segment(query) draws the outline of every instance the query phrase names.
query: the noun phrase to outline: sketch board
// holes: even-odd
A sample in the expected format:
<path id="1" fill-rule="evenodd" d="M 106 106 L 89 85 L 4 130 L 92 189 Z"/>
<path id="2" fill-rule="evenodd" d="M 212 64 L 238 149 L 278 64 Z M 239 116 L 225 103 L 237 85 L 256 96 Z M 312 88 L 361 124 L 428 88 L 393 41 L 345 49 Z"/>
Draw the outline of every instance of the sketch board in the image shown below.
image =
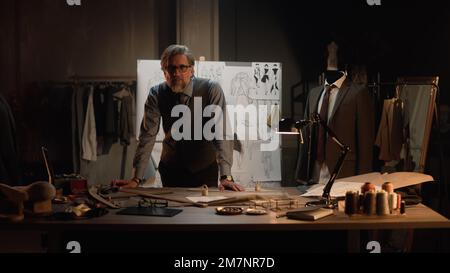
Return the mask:
<path id="1" fill-rule="evenodd" d="M 254 124 L 246 120 L 242 121 L 250 134 L 257 134 L 253 140 L 248 140 L 248 135 L 238 141 L 242 148 L 240 152 L 234 150 L 232 173 L 235 180 L 246 186 L 252 186 L 252 182 L 261 181 L 281 181 L 281 153 L 279 141 L 276 148 L 269 151 L 262 151 L 261 145 L 269 142 L 274 138 L 278 138 L 273 128 L 278 121 L 281 110 L 282 67 L 280 63 L 248 63 L 214 62 L 203 61 L 195 63 L 195 76 L 214 80 L 220 84 L 225 94 L 227 105 L 241 105 L 245 107 L 252 104 L 257 107 L 266 105 L 268 114 L 266 127 L 260 126 L 261 123 Z M 143 116 L 145 102 L 151 87 L 164 81 L 164 77 L 160 67 L 160 60 L 139 60 L 138 64 L 137 91 L 136 119 L 137 137 Z M 162 147 L 161 142 L 164 136 L 162 128 L 160 128 L 152 155 L 158 165 Z M 262 132 L 267 127 L 266 133 Z M 237 122 L 235 119 L 230 122 Z"/>

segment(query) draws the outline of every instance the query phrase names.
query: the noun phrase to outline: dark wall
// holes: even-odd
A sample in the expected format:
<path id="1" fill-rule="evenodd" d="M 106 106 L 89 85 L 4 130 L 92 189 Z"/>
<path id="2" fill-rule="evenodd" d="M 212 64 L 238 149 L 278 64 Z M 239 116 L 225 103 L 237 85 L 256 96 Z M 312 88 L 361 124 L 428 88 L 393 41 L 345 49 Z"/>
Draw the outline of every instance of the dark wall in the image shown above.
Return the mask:
<path id="1" fill-rule="evenodd" d="M 2 83 L 2 88 L 0 88 L 0 92 L 6 94 L 17 90 L 16 85 L 16 49 L 15 45 L 16 37 L 15 16 L 16 10 L 14 1 L 8 0 L 10 1 L 3 1 L 1 5 L 0 12 L 0 35 L 1 39 L 0 48 L 0 80 Z"/>
<path id="2" fill-rule="evenodd" d="M 92 76 L 99 75 L 120 76 L 127 75 L 136 76 L 136 59 L 154 57 L 157 52 L 157 42 L 154 38 L 157 31 L 157 25 L 152 13 L 155 9 L 153 0 L 123 1 L 118 0 L 108 1 L 104 0 L 96 1 L 82 1 L 82 5 L 78 7 L 70 7 L 63 1 L 48 0 L 44 1 L 27 1 L 21 0 L 19 6 L 19 26 L 21 73 L 23 82 L 38 80 L 65 80 L 69 76 L 74 74 Z"/>
<path id="3" fill-rule="evenodd" d="M 403 0 L 391 1 L 381 0 L 382 6 L 369 6 L 365 0 L 336 1 L 326 0 L 310 1 L 220 0 L 220 59 L 226 61 L 271 61 L 283 63 L 283 75 L 282 114 L 285 116 L 294 115 L 299 118 L 303 112 L 302 101 L 307 100 L 305 95 L 300 97 L 300 103 L 295 103 L 293 113 L 290 108 L 290 87 L 303 79 L 311 85 L 317 84 L 319 75 L 326 69 L 326 45 L 333 40 L 339 45 L 338 55 L 340 67 L 351 69 L 355 65 L 367 66 L 369 82 L 375 80 L 378 72 L 383 82 L 393 81 L 400 76 L 440 76 L 441 102 L 449 105 L 450 97 L 450 53 L 450 22 L 447 18 L 450 14 L 450 4 L 446 1 L 407 1 Z M 283 179 L 291 182 L 296 156 L 296 142 L 289 138 L 283 140 Z"/>
<path id="4" fill-rule="evenodd" d="M 361 64 L 367 66 L 370 76 L 380 72 L 383 79 L 390 80 L 400 76 L 428 76 L 437 75 L 441 77 L 442 97 L 447 100 L 449 96 L 445 91 L 450 85 L 450 59 L 450 22 L 448 18 L 450 11 L 450 4 L 445 1 L 381 1 L 382 6 L 369 6 L 365 0 L 337 1 L 324 0 L 312 1 L 282 1 L 252 0 L 244 1 L 226 0 L 221 2 L 221 18 L 220 47 L 221 59 L 241 61 L 283 61 L 283 92 L 287 94 L 290 85 L 303 77 L 311 81 L 317 81 L 317 77 L 326 68 L 326 45 L 334 39 L 339 45 L 340 66 Z M 284 99 L 285 106 L 289 103 Z"/>
<path id="5" fill-rule="evenodd" d="M 220 61 L 227 61 L 252 62 L 281 62 L 283 67 L 282 83 L 283 95 L 282 93 L 283 108 L 282 110 L 284 114 L 288 114 L 290 109 L 288 105 L 289 94 L 288 91 L 291 86 L 301 80 L 300 64 L 296 59 L 296 48 L 289 42 L 289 37 L 285 31 L 282 21 L 283 14 L 278 1 L 232 1 L 220 1 L 220 43 Z"/>
<path id="6" fill-rule="evenodd" d="M 71 98 L 70 77 L 74 75 L 92 77 L 136 77 L 136 64 L 138 59 L 154 59 L 159 57 L 159 33 L 168 30 L 167 26 L 159 27 L 159 13 L 167 4 L 153 0 L 136 0 L 132 1 L 110 0 L 81 1 L 81 6 L 67 6 L 66 1 L 52 0 L 35 1 L 29 0 L 6 0 L 1 2 L 0 50 L 0 60 L 2 92 L 6 93 L 14 112 L 17 122 L 17 136 L 23 169 L 41 169 L 42 159 L 39 146 L 45 145 L 49 148 L 49 152 L 56 165 L 55 172 L 71 172 Z M 121 159 L 121 150 L 117 149 L 117 155 L 111 155 L 104 163 L 104 171 L 108 171 L 107 166 Z M 53 83 L 69 82 L 68 88 L 62 84 Z M 162 42 L 171 38 L 163 36 Z M 135 150 L 129 149 L 131 153 Z"/>
<path id="7" fill-rule="evenodd" d="M 368 66 L 370 73 L 381 72 L 383 77 L 392 78 L 403 75 L 414 76 L 425 76 L 438 75 L 442 77 L 444 86 L 449 85 L 445 80 L 449 75 L 448 53 L 450 24 L 447 18 L 450 13 L 450 6 L 447 2 L 429 1 L 382 1 L 382 7 L 370 7 L 363 1 L 314 1 L 314 5 L 310 3 L 306 5 L 301 2 L 293 6 L 287 3 L 283 8 L 283 21 L 291 41 L 300 51 L 303 60 L 303 64 L 312 68 L 311 73 L 319 73 L 323 68 L 324 58 L 323 49 L 325 44 L 333 38 L 340 46 L 341 63 L 352 64 L 363 64 Z M 302 11 L 299 15 L 296 11 Z"/>
<path id="8" fill-rule="evenodd" d="M 54 126 L 66 120 L 68 98 L 51 96 L 54 101 L 46 99 L 41 93 L 42 85 L 35 84 L 50 81 L 65 81 L 74 74 L 89 76 L 136 76 L 136 60 L 142 58 L 157 59 L 165 46 L 176 41 L 176 1 L 140 0 L 127 1 L 115 0 L 82 1 L 81 7 L 68 7 L 64 1 L 54 0 L 5 0 L 1 2 L 0 17 L 0 79 L 2 83 L 1 92 L 6 93 L 17 117 L 21 156 L 25 162 L 41 161 L 39 147 L 41 143 L 52 145 L 51 151 L 68 151 L 64 149 L 70 141 L 69 122 L 62 126 Z M 362 64 L 367 66 L 370 75 L 381 72 L 383 80 L 392 80 L 399 76 L 437 75 L 441 77 L 441 95 L 443 103 L 449 101 L 450 74 L 449 59 L 450 37 L 449 4 L 445 1 L 383 1 L 380 7 L 368 6 L 365 0 L 337 1 L 325 0 L 312 1 L 220 0 L 220 61 L 246 61 L 283 62 L 283 116 L 290 115 L 290 87 L 301 80 L 316 82 L 319 74 L 325 69 L 325 45 L 333 39 L 340 45 L 339 53 L 341 64 Z M 66 152 L 54 156 L 63 161 L 70 160 L 70 154 Z M 295 140 L 291 145 L 292 155 L 287 162 L 295 161 Z M 298 115 L 302 113 L 301 103 L 294 105 Z M 56 107 L 61 115 L 51 115 Z M 51 131 L 54 127 L 65 130 Z"/>
<path id="9" fill-rule="evenodd" d="M 252 62 L 282 62 L 282 113 L 284 117 L 290 115 L 290 87 L 303 79 L 300 64 L 295 46 L 289 40 L 289 36 L 286 32 L 282 19 L 283 15 L 282 10 L 278 1 L 232 1 L 220 1 L 220 26 L 219 39 L 220 61 L 227 61 Z M 292 186 L 296 184 L 293 178 L 296 160 L 296 153 L 297 141 L 296 137 L 288 136 L 282 138 L 282 184 L 286 186 Z"/>

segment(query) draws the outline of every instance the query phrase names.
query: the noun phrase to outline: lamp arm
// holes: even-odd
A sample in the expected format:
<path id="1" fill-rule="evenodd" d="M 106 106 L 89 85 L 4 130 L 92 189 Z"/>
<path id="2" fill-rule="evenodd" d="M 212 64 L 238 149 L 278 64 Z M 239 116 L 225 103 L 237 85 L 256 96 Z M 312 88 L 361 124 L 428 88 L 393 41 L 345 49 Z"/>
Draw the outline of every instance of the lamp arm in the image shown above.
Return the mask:
<path id="1" fill-rule="evenodd" d="M 310 127 L 317 122 L 313 115 L 311 118 L 302 120 L 295 122 L 294 126 L 297 130 L 299 133 L 299 139 L 301 144 L 304 144 L 304 142 L 302 130 L 304 128 Z M 310 176 L 311 156 L 311 145 L 308 145 L 307 157 L 307 161 L 306 176 L 308 179 Z M 311 144 L 312 132 L 310 129 L 307 137 L 309 142 Z M 299 156 L 299 146 L 298 148 L 298 152 L 297 156 Z"/>
<path id="2" fill-rule="evenodd" d="M 325 121 L 321 119 L 319 113 L 313 114 L 313 119 L 323 127 L 328 135 L 339 147 L 341 151 L 341 153 L 332 173 L 329 180 L 324 188 L 322 197 L 329 201 L 330 199 L 330 195 L 331 189 L 334 183 L 342 168 L 344 162 L 347 155 L 350 150 L 349 146 L 348 146 L 342 142 L 326 123 Z"/>
<path id="3" fill-rule="evenodd" d="M 350 150 L 348 146 L 344 146 L 344 148 L 341 148 L 341 154 L 337 162 L 331 175 L 329 180 L 324 188 L 322 196 L 325 199 L 329 200 L 331 196 L 330 195 L 331 189 L 336 179 L 342 168 L 344 162 L 347 155 Z M 337 141 L 334 142 L 338 143 Z"/>
<path id="4" fill-rule="evenodd" d="M 329 137 L 331 137 L 335 143 L 339 146 L 341 150 L 346 148 L 347 147 L 338 137 L 327 124 L 325 121 L 321 119 L 319 114 L 318 113 L 314 113 L 313 116 L 314 122 L 319 123 L 325 130 Z"/>
<path id="5" fill-rule="evenodd" d="M 324 120 L 321 119 L 319 113 L 313 113 L 309 119 L 303 120 L 296 122 L 295 126 L 301 135 L 301 128 L 310 126 L 313 124 L 317 123 L 324 128 L 329 137 L 340 147 L 341 153 L 332 173 L 330 174 L 330 178 L 325 187 L 324 188 L 322 197 L 326 204 L 324 205 L 330 206 L 332 205 L 330 193 L 333 185 L 343 166 L 345 159 L 347 155 L 350 150 L 350 147 L 343 143 L 334 132 L 327 124 Z M 308 172 L 309 170 L 310 148 L 308 154 Z"/>

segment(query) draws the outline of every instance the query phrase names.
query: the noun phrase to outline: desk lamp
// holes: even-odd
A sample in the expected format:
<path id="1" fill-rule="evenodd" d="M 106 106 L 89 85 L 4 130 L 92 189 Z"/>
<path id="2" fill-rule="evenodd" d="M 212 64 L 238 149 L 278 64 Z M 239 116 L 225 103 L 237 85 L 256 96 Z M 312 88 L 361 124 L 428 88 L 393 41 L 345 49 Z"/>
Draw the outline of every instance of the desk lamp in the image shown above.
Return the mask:
<path id="1" fill-rule="evenodd" d="M 330 176 L 330 178 L 324 188 L 322 196 L 319 201 L 308 202 L 305 206 L 315 206 L 329 208 L 336 208 L 337 204 L 336 200 L 332 200 L 330 195 L 331 189 L 336 179 L 342 168 L 345 159 L 350 149 L 348 146 L 343 143 L 339 139 L 336 135 L 329 127 L 326 122 L 321 119 L 319 113 L 314 113 L 310 118 L 305 120 L 295 121 L 289 118 L 281 119 L 279 123 L 279 129 L 277 133 L 282 134 L 295 134 L 299 135 L 299 142 L 303 144 L 302 128 L 316 124 L 323 127 L 328 135 L 339 147 L 341 151 L 340 157 L 336 163 L 333 171 Z"/>

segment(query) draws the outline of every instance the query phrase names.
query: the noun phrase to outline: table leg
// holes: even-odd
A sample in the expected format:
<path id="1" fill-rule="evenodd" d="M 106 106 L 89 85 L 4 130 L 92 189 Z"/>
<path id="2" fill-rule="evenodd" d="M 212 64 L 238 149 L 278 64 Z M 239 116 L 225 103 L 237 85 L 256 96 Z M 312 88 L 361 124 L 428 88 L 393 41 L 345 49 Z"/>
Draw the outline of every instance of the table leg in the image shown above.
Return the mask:
<path id="1" fill-rule="evenodd" d="M 61 232 L 55 231 L 50 231 L 42 235 L 43 239 L 41 240 L 45 241 L 46 246 L 47 250 L 47 253 L 64 253 L 64 249 L 62 247 L 62 237 L 63 237 Z"/>
<path id="2" fill-rule="evenodd" d="M 360 242 L 361 244 L 360 235 L 360 230 L 348 230 L 347 233 L 347 248 L 349 253 L 360 253 Z"/>

